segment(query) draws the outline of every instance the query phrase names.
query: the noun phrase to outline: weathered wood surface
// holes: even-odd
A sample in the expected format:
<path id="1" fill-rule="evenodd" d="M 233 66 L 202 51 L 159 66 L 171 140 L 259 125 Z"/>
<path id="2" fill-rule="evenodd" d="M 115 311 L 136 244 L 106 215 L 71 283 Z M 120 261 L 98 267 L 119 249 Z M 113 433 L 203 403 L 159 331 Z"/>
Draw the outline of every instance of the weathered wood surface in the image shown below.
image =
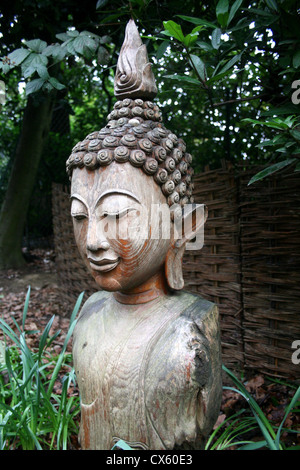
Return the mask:
<path id="1" fill-rule="evenodd" d="M 124 439 L 132 448 L 149 449 L 170 449 L 184 447 L 201 448 L 205 437 L 210 431 L 218 416 L 221 397 L 221 365 L 219 339 L 218 314 L 215 306 L 197 296 L 183 292 L 166 296 L 162 295 L 148 304 L 146 309 L 143 304 L 130 306 L 118 303 L 110 292 L 99 292 L 90 297 L 83 308 L 74 334 L 74 349 L 75 369 L 81 393 L 82 407 L 80 441 L 83 449 L 110 449 L 118 439 Z"/>
<path id="2" fill-rule="evenodd" d="M 126 29 L 124 42 L 121 49 L 115 76 L 114 90 L 115 96 L 122 99 L 129 97 L 132 99 L 137 98 L 148 100 L 152 100 L 157 95 L 157 89 L 154 76 L 148 58 L 147 50 L 141 39 L 135 24 L 133 20 L 129 20 Z"/>
<path id="3" fill-rule="evenodd" d="M 83 449 L 111 449 L 116 440 L 123 439 L 135 448 L 152 449 L 171 449 L 183 445 L 199 449 L 217 419 L 221 401 L 221 366 L 218 312 L 214 305 L 191 294 L 174 294 L 183 287 L 182 264 L 185 248 L 203 227 L 206 215 L 202 205 L 193 204 L 191 155 L 187 153 L 185 143 L 163 126 L 160 109 L 149 100 L 155 96 L 156 88 L 145 48 L 142 43 L 135 25 L 131 19 L 127 27 L 125 40 L 119 56 L 115 82 L 115 95 L 125 98 L 115 104 L 106 127 L 89 135 L 75 146 L 67 162 L 67 171 L 71 179 L 71 212 L 76 243 L 83 261 L 101 291 L 93 295 L 84 306 L 74 333 L 73 356 L 81 399 L 81 444 Z"/>
<path id="4" fill-rule="evenodd" d="M 217 419 L 221 397 L 221 365 L 217 309 L 210 303 L 190 294 L 175 295 L 171 289 L 174 285 L 174 279 L 182 278 L 182 258 L 186 242 L 196 235 L 186 231 L 177 239 L 166 198 L 155 180 L 129 163 L 113 162 L 107 167 L 92 171 L 84 167 L 73 169 L 71 192 L 71 212 L 74 223 L 74 234 L 80 254 L 98 286 L 109 293 L 100 292 L 91 297 L 83 308 L 74 334 L 73 355 L 82 403 L 81 444 L 84 449 L 111 449 L 115 439 L 120 438 L 137 447 L 152 449 L 170 449 L 183 444 L 198 448 Z M 205 223 L 203 219 L 198 221 L 199 228 Z M 166 259 L 174 260 L 167 268 Z M 167 255 L 176 251 L 176 256 Z M 162 212 L 168 220 L 161 218 Z M 189 218 L 192 211 L 186 213 Z"/>

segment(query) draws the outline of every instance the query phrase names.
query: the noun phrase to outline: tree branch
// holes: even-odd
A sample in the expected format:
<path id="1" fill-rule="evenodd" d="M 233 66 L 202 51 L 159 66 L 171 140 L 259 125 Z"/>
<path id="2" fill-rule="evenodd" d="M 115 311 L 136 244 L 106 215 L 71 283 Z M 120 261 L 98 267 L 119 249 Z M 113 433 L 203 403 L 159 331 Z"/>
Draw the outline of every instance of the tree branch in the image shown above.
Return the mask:
<path id="1" fill-rule="evenodd" d="M 223 106 L 229 104 L 237 103 L 242 102 L 246 102 L 251 100 L 260 99 L 267 96 L 265 95 L 267 94 L 261 94 L 259 95 L 246 98 L 234 99 L 213 104 L 213 107 L 218 107 Z"/>

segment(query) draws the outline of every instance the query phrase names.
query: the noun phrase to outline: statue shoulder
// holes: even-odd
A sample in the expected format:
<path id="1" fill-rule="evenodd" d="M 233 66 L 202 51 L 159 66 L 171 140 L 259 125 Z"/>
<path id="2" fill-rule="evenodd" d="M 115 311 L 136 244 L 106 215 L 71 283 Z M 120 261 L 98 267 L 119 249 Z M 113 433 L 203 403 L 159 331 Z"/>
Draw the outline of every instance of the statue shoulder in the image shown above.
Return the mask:
<path id="1" fill-rule="evenodd" d="M 104 291 L 98 291 L 93 294 L 86 300 L 81 309 L 79 316 L 80 320 L 83 316 L 89 316 L 91 313 L 99 311 L 107 300 L 110 294 L 108 292 Z"/>
<path id="2" fill-rule="evenodd" d="M 179 298 L 185 307 L 184 308 L 181 315 L 179 316 L 179 320 L 188 320 L 195 323 L 199 326 L 205 321 L 212 317 L 218 320 L 218 307 L 212 302 L 208 300 L 197 294 L 192 293 L 183 291 L 179 293 Z"/>

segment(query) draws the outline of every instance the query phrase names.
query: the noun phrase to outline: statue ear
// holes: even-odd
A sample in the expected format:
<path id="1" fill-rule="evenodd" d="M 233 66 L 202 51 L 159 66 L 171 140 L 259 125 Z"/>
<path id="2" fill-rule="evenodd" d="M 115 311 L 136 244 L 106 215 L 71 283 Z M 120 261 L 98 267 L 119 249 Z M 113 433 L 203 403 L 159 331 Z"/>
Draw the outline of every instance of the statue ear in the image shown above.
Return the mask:
<path id="1" fill-rule="evenodd" d="M 174 210 L 174 237 L 171 246 L 168 251 L 165 264 L 165 272 L 168 283 L 171 288 L 178 291 L 184 287 L 184 283 L 182 269 L 182 262 L 184 253 L 186 249 L 201 249 L 204 241 L 203 230 L 205 222 L 207 218 L 207 207 L 202 204 L 187 204 L 178 216 L 178 211 Z M 194 238 L 196 242 L 191 242 Z"/>

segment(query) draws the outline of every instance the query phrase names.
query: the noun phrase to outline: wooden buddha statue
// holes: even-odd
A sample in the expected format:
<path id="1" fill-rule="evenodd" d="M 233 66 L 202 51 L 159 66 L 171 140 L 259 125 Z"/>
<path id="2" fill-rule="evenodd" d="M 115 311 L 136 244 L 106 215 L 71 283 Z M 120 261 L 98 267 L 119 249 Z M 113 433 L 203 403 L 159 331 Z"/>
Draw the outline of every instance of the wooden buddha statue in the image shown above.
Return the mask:
<path id="1" fill-rule="evenodd" d="M 73 358 L 81 399 L 80 443 L 83 449 L 96 449 L 109 450 L 120 438 L 135 449 L 177 449 L 184 448 L 201 449 L 207 435 L 211 430 L 219 413 L 222 389 L 218 311 L 215 305 L 198 296 L 183 291 L 182 260 L 186 245 L 204 225 L 206 215 L 203 206 L 193 205 L 191 156 L 186 151 L 185 144 L 163 125 L 159 108 L 152 101 L 157 92 L 146 49 L 141 40 L 134 22 L 130 20 L 127 26 L 125 40 L 120 53 L 115 79 L 115 94 L 118 100 L 108 118 L 106 127 L 89 135 L 75 146 L 67 162 L 67 170 L 71 179 L 72 213 L 75 237 L 81 256 L 100 290 L 91 296 L 82 307 L 74 333 L 73 346 Z"/>

